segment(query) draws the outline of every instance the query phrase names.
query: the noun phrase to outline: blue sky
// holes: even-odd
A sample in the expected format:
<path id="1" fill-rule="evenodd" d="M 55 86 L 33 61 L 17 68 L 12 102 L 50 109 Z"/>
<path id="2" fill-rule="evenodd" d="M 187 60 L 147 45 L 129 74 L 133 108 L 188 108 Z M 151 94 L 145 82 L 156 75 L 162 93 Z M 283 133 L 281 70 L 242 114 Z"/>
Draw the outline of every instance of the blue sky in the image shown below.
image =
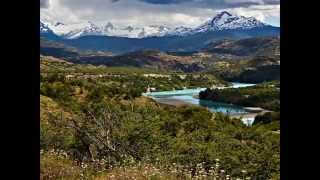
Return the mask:
<path id="1" fill-rule="evenodd" d="M 116 24 L 131 25 L 160 25 L 162 24 L 170 26 L 196 26 L 213 17 L 216 13 L 225 10 L 237 15 L 252 16 L 266 23 L 279 26 L 280 22 L 280 0 L 40 0 L 41 7 L 41 17 L 47 17 L 66 23 L 76 23 L 84 21 L 103 22 L 111 22 Z"/>

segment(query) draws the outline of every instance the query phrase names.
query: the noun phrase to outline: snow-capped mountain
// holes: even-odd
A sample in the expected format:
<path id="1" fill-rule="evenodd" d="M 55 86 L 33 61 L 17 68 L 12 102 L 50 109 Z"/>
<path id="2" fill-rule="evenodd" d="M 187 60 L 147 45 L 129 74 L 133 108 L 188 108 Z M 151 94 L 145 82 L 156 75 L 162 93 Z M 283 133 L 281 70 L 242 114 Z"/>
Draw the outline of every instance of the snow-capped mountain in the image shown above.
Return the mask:
<path id="1" fill-rule="evenodd" d="M 194 30 L 217 30 L 236 29 L 250 29 L 258 27 L 266 26 L 266 24 L 260 21 L 253 17 L 236 16 L 229 13 L 225 11 L 223 11 L 217 15 L 211 20 L 205 23 L 199 27 Z"/>
<path id="2" fill-rule="evenodd" d="M 103 35 L 110 36 L 124 37 L 135 38 L 142 38 L 154 36 L 164 36 L 170 29 L 169 27 L 163 26 L 152 25 L 143 27 L 135 27 L 130 25 L 121 27 L 122 26 L 116 26 L 109 22 L 107 25 L 103 26 L 102 25 Z"/>
<path id="3" fill-rule="evenodd" d="M 60 27 L 62 30 L 62 36 L 66 37 L 64 38 L 72 39 L 77 38 L 82 36 L 95 35 L 103 35 L 103 30 L 99 27 L 93 23 L 89 21 L 87 22 L 89 23 L 81 25 L 81 23 L 79 27 L 76 26 L 70 27 L 70 31 L 65 33 L 64 31 L 63 33 L 63 27 L 62 28 Z M 59 26 L 64 26 L 65 27 L 67 25 L 62 24 Z"/>
<path id="4" fill-rule="evenodd" d="M 50 21 L 40 20 L 40 24 L 43 24 L 45 27 L 49 29 L 57 35 L 64 38 L 68 39 L 72 39 L 77 38 L 82 36 L 91 35 L 103 35 L 101 30 L 100 27 L 89 21 L 87 23 L 69 24 L 65 24 L 61 22 Z M 40 32 L 42 33 L 43 31 L 40 26 Z"/>
<path id="5" fill-rule="evenodd" d="M 49 24 L 46 24 L 41 21 L 40 22 L 40 32 L 43 34 L 55 34 L 55 32 L 53 32 L 53 30 L 47 25 Z"/>
<path id="6" fill-rule="evenodd" d="M 267 26 L 271 26 L 260 21 L 253 17 L 248 17 L 232 15 L 231 13 L 224 11 L 215 16 L 215 17 L 201 25 L 193 29 L 179 33 L 181 36 L 187 35 L 205 32 L 214 31 L 232 30 L 236 29 L 240 29 L 244 30 L 246 29 L 250 29 Z"/>
<path id="7" fill-rule="evenodd" d="M 186 27 L 182 26 L 174 27 L 170 27 L 159 25 L 153 25 L 142 27 L 137 27 L 129 25 L 127 26 L 119 26 L 115 25 L 110 22 L 97 24 L 90 22 L 75 24 L 65 24 L 61 22 L 56 22 L 51 19 L 46 18 L 40 21 L 41 26 L 40 27 L 40 32 L 52 31 L 57 35 L 67 39 L 73 39 L 84 36 L 91 35 L 112 36 L 121 37 L 138 38 L 142 38 L 154 36 L 158 37 L 167 36 L 183 36 L 206 32 L 214 31 L 233 30 L 238 29 L 243 30 L 256 28 L 261 27 L 270 26 L 252 17 L 237 16 L 225 11 L 223 11 L 211 19 L 195 28 Z"/>
<path id="8" fill-rule="evenodd" d="M 122 37 L 137 38 L 141 38 L 155 36 L 163 36 L 167 34 L 172 28 L 164 26 L 153 25 L 142 27 L 135 27 L 130 25 L 126 26 L 116 26 L 110 22 L 103 24 L 97 25 L 90 21 L 85 23 L 73 24 L 66 24 L 59 22 L 47 22 L 44 20 L 42 21 L 40 20 L 41 25 L 40 30 L 42 32 L 49 30 L 53 31 L 57 35 L 67 39 L 73 39 L 84 36 L 92 35 L 111 36 Z"/>
<path id="9" fill-rule="evenodd" d="M 51 29 L 46 25 L 40 21 L 40 32 L 44 33 L 48 33 L 46 32 L 51 31 Z"/>
<path id="10" fill-rule="evenodd" d="M 177 27 L 172 30 L 172 31 L 167 32 L 167 34 L 165 35 L 172 36 L 182 36 L 190 33 L 193 29 L 188 27 L 180 26 L 181 27 Z"/>
<path id="11" fill-rule="evenodd" d="M 42 37 L 45 37 L 51 39 L 59 39 L 59 37 L 54 33 L 50 27 L 47 27 L 49 26 L 45 24 L 40 21 L 40 32 Z"/>

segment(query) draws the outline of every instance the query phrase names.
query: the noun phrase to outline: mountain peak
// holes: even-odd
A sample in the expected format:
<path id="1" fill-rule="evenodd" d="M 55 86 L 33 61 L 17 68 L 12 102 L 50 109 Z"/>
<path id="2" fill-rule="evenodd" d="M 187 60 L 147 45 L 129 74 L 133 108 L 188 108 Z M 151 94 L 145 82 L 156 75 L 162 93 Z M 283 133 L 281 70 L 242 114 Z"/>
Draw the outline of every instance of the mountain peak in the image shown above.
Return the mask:
<path id="1" fill-rule="evenodd" d="M 125 27 L 124 30 L 129 30 L 127 31 L 132 32 L 134 29 L 134 27 L 133 27 L 129 25 L 130 26 Z"/>
<path id="2" fill-rule="evenodd" d="M 46 33 L 51 31 L 51 29 L 44 23 L 40 20 L 40 32 L 42 33 Z"/>
<path id="3" fill-rule="evenodd" d="M 222 11 L 215 16 L 210 20 L 201 25 L 193 31 L 196 33 L 199 32 L 217 31 L 235 29 L 249 29 L 266 26 L 265 25 L 267 24 L 265 24 L 253 17 L 247 17 L 234 15 L 226 11 Z"/>
<path id="4" fill-rule="evenodd" d="M 210 23 L 213 25 L 216 24 L 220 24 L 218 25 L 225 23 L 223 22 L 233 20 L 238 18 L 238 16 L 233 15 L 230 13 L 226 11 L 223 11 L 217 14 L 217 15 L 213 17 Z"/>
<path id="5" fill-rule="evenodd" d="M 219 18 L 233 16 L 232 14 L 226 11 L 223 11 L 219 13 L 213 18 Z"/>
<path id="6" fill-rule="evenodd" d="M 109 22 L 104 26 L 104 30 L 107 32 L 111 32 L 110 31 L 114 30 L 114 25 L 110 22 Z"/>
<path id="7" fill-rule="evenodd" d="M 238 16 L 235 16 L 230 13 L 226 11 L 223 11 L 219 13 L 215 16 L 213 18 L 210 23 L 211 23 L 211 26 L 217 25 L 221 25 L 222 24 L 226 21 L 229 21 L 234 19 Z"/>
<path id="8" fill-rule="evenodd" d="M 66 25 L 64 23 L 60 22 L 55 22 L 57 23 L 53 26 Z"/>

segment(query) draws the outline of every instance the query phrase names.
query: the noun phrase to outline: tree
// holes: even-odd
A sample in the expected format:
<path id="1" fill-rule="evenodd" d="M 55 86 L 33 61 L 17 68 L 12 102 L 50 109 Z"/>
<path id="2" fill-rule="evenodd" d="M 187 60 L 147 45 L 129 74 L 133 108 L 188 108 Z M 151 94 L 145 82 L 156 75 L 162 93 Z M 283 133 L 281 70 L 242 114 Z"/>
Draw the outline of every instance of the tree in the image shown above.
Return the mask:
<path id="1" fill-rule="evenodd" d="M 116 137 L 117 130 L 120 126 L 120 119 L 117 113 L 111 110 L 108 105 L 102 109 L 93 110 L 91 109 L 86 111 L 83 117 L 79 119 L 73 119 L 71 125 L 76 131 L 77 136 L 79 145 L 83 151 L 82 153 L 94 159 L 97 158 L 107 157 L 110 161 L 114 160 L 119 161 L 121 157 L 120 156 L 122 150 L 120 144 L 116 140 L 115 135 Z"/>

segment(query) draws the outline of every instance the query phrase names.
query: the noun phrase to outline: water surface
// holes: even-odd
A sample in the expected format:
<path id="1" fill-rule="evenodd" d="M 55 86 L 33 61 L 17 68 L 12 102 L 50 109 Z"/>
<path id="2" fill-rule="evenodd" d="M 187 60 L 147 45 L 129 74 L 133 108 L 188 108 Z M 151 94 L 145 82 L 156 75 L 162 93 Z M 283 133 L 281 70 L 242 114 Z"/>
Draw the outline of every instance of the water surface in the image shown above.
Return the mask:
<path id="1" fill-rule="evenodd" d="M 156 92 L 144 93 L 143 95 L 150 97 L 156 100 L 157 101 L 164 103 L 168 102 L 168 104 L 169 104 L 176 101 L 178 103 L 184 103 L 188 104 L 197 105 L 208 108 L 209 111 L 214 112 L 220 112 L 225 114 L 234 115 L 245 114 L 247 113 L 245 109 L 243 107 L 230 104 L 223 103 L 214 101 L 202 100 L 198 99 L 197 97 L 200 91 L 203 91 L 207 88 L 197 88 L 193 89 L 188 89 L 180 90 L 168 91 Z M 240 88 L 244 87 L 253 86 L 256 84 L 236 83 L 231 83 L 233 84 L 229 87 L 220 87 L 223 88 Z M 246 122 L 246 125 L 248 120 L 249 119 L 242 120 Z M 253 121 L 252 117 L 250 120 Z"/>

